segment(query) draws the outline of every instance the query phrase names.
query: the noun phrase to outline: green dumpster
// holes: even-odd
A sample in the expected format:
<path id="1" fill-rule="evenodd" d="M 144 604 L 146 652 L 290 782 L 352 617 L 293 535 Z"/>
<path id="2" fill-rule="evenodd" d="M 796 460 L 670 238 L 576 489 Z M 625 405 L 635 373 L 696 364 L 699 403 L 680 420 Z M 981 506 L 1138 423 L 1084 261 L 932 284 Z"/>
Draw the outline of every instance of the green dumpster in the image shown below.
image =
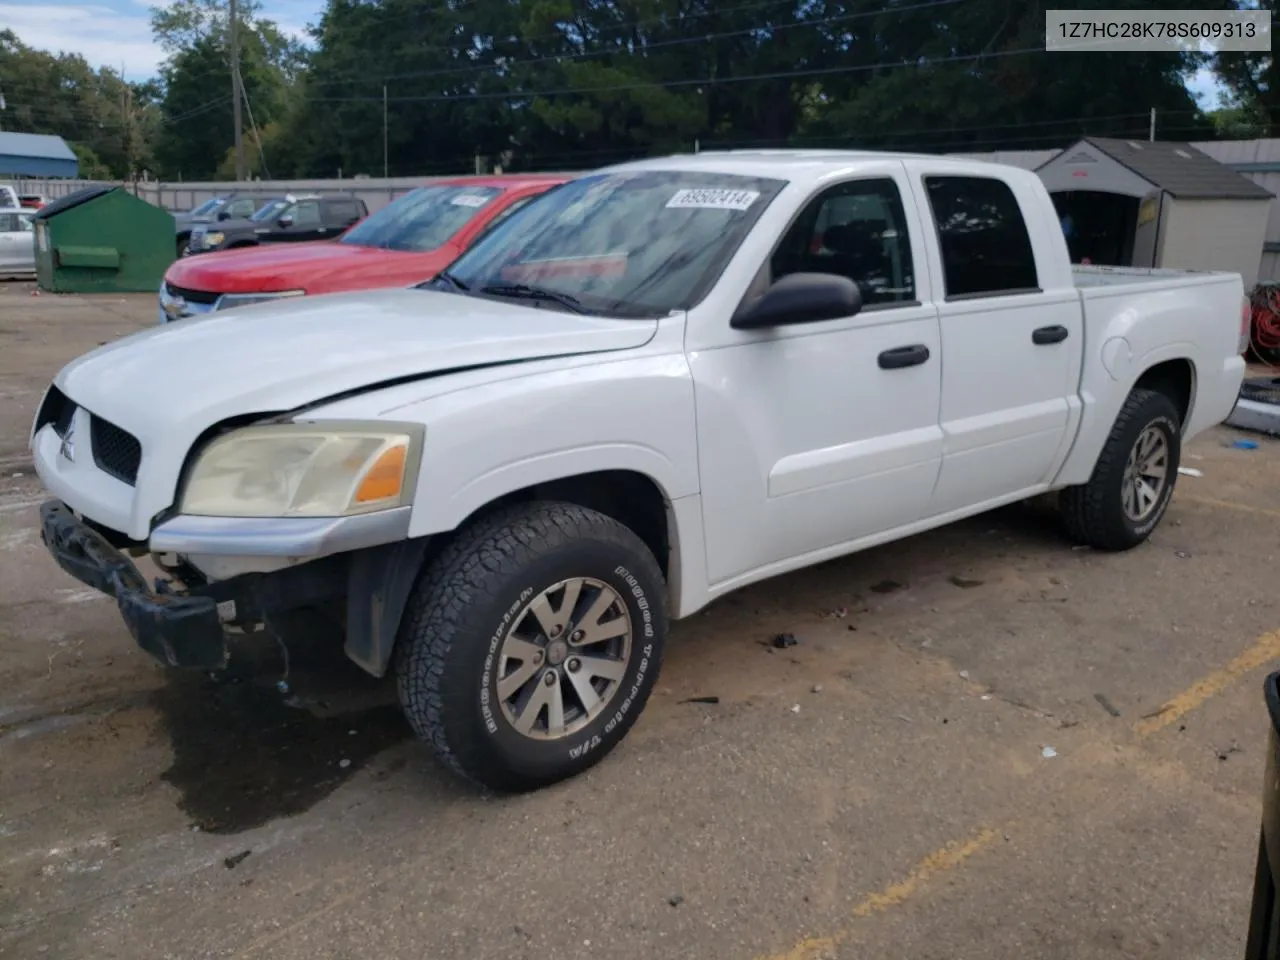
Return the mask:
<path id="1" fill-rule="evenodd" d="M 69 194 L 40 209 L 33 217 L 37 281 L 40 288 L 49 292 L 78 293 L 142 291 L 153 292 L 159 288 L 165 271 L 175 258 L 173 214 L 138 198 L 121 187 L 99 185 Z"/>

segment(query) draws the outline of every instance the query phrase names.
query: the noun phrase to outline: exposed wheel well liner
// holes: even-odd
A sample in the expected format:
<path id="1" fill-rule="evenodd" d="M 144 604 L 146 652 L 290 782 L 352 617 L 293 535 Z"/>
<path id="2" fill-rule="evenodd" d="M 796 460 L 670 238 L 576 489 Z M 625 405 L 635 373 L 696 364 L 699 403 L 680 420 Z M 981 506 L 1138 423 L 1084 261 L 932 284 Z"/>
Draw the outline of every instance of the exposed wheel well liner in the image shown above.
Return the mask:
<path id="1" fill-rule="evenodd" d="M 664 576 L 668 575 L 671 544 L 669 534 L 667 500 L 658 484 L 645 474 L 629 470 L 606 470 L 548 481 L 509 493 L 480 508 L 458 527 L 472 522 L 478 517 L 513 503 L 540 500 L 553 500 L 572 503 L 600 512 L 620 522 L 637 534 L 653 554 Z"/>

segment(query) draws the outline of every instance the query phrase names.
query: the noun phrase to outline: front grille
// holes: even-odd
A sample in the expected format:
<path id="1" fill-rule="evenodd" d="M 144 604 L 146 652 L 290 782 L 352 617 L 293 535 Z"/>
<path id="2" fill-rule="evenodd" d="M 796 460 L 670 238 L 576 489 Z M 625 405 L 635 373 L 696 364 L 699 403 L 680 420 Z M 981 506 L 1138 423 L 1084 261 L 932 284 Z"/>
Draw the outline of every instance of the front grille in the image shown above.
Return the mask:
<path id="1" fill-rule="evenodd" d="M 142 454 L 140 443 L 133 435 L 96 415 L 90 415 L 90 432 L 94 461 L 101 470 L 131 486 L 135 484 Z"/>
<path id="2" fill-rule="evenodd" d="M 50 386 L 38 412 L 34 430 L 38 431 L 48 424 L 53 424 L 55 431 L 59 436 L 63 436 L 70 424 L 76 408 L 75 404 L 55 386 Z"/>
<path id="3" fill-rule="evenodd" d="M 221 294 L 215 292 L 201 291 L 178 287 L 171 284 L 166 284 L 170 296 L 183 299 L 189 303 L 193 303 L 210 305 L 215 303 Z"/>

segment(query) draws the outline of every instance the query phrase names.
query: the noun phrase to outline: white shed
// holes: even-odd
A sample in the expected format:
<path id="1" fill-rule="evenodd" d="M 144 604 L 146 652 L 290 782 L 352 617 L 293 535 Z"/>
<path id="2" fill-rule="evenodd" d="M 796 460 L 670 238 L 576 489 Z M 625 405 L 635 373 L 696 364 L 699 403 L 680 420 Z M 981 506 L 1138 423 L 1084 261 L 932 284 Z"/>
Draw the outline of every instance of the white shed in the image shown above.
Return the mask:
<path id="1" fill-rule="evenodd" d="M 1272 193 L 1189 144 L 1163 141 L 1136 141 L 1088 137 L 1081 140 L 1036 169 L 1053 199 L 1064 229 L 1073 261 L 1099 264 L 1240 272 L 1247 292 L 1257 282 Z"/>

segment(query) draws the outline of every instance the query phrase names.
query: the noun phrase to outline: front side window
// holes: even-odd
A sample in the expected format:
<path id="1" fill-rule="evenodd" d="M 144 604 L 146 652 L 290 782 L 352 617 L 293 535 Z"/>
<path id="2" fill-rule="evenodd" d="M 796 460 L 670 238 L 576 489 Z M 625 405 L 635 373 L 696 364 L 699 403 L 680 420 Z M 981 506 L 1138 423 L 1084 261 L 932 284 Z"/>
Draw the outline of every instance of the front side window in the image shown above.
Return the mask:
<path id="1" fill-rule="evenodd" d="M 992 177 L 925 176 L 924 182 L 938 235 L 947 298 L 989 296 L 1038 290 L 1039 285 L 1034 254 L 1026 225 L 1016 198 L 1008 184 Z"/>
<path id="2" fill-rule="evenodd" d="M 411 252 L 425 252 L 439 248 L 451 238 L 502 192 L 500 188 L 488 186 L 424 186 L 398 198 L 369 217 L 342 237 L 341 243 Z"/>
<path id="3" fill-rule="evenodd" d="M 205 201 L 194 208 L 191 212 L 191 216 L 198 216 L 212 212 L 216 208 L 223 202 L 221 198 L 216 197 Z"/>
<path id="4" fill-rule="evenodd" d="M 319 200 L 308 200 L 298 202 L 293 209 L 287 213 L 293 217 L 293 226 L 297 227 L 316 226 L 322 222 Z"/>
<path id="5" fill-rule="evenodd" d="M 289 205 L 288 201 L 277 199 L 268 202 L 254 213 L 251 215 L 250 219 L 257 222 L 261 222 L 269 220 L 277 219 L 282 216 L 284 212 Z"/>
<path id="6" fill-rule="evenodd" d="M 450 289 L 450 283 L 463 285 L 466 293 L 523 296 L 545 295 L 549 305 L 556 297 L 587 312 L 605 315 L 659 317 L 692 307 L 708 292 L 761 213 L 787 183 L 782 180 L 699 171 L 639 170 L 586 175 L 548 192 L 505 220 L 450 267 L 448 273 L 432 283 L 434 289 Z"/>
<path id="7" fill-rule="evenodd" d="M 244 198 L 232 201 L 229 205 L 227 211 L 233 219 L 246 218 L 252 215 L 257 206 L 256 201 L 250 198 Z"/>
<path id="8" fill-rule="evenodd" d="M 865 306 L 915 302 L 915 289 L 909 235 L 900 193 L 892 178 L 858 180 L 837 185 L 822 192 L 805 207 L 780 242 L 770 262 L 771 282 L 797 272 L 831 273 L 847 277 L 858 284 Z"/>

